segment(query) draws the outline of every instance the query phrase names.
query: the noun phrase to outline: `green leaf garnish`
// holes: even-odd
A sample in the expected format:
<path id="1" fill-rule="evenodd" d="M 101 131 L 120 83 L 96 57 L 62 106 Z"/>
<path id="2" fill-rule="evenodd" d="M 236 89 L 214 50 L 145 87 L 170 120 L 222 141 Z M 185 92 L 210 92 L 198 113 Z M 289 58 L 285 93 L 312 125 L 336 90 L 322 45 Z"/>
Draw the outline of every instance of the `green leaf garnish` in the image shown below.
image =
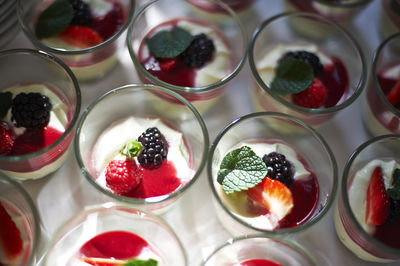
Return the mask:
<path id="1" fill-rule="evenodd" d="M 183 52 L 191 43 L 194 37 L 186 30 L 179 27 L 175 27 L 170 31 L 164 30 L 160 31 L 153 36 L 145 39 L 146 43 L 148 46 L 153 56 L 159 58 L 172 58 L 177 56 Z"/>
<path id="2" fill-rule="evenodd" d="M 267 173 L 267 168 L 265 164 L 259 156 L 257 156 L 251 148 L 247 146 L 243 146 L 228 153 L 223 159 L 220 166 L 220 170 L 218 172 L 217 181 L 222 185 L 222 189 L 228 194 L 238 191 L 246 190 L 253 187 L 259 183 L 263 180 Z"/>
<path id="3" fill-rule="evenodd" d="M 300 92 L 306 89 L 311 85 L 314 78 L 314 74 L 311 65 L 303 61 L 289 56 L 284 56 L 280 61 L 279 65 L 275 69 L 275 76 L 270 85 L 272 91 L 278 94 L 291 94 Z"/>
<path id="4" fill-rule="evenodd" d="M 56 0 L 46 8 L 39 16 L 38 21 L 36 25 L 36 29 L 35 33 L 38 38 L 45 38 L 53 36 L 61 32 L 68 26 L 71 21 L 73 17 L 73 9 L 71 5 L 68 0 Z"/>
<path id="5" fill-rule="evenodd" d="M 12 93 L 10 92 L 2 92 L 4 93 L 0 93 L 0 118 L 1 118 L 5 117 L 8 112 L 9 108 L 11 108 L 12 104 Z"/>
<path id="6" fill-rule="evenodd" d="M 394 200 L 400 200 L 400 190 L 397 188 L 389 188 L 387 191 L 387 195 Z"/>
<path id="7" fill-rule="evenodd" d="M 144 260 L 136 259 L 132 259 L 134 260 L 129 260 L 129 261 L 121 265 L 124 266 L 157 266 L 159 262 L 153 259 Z"/>
<path id="8" fill-rule="evenodd" d="M 120 152 L 124 155 L 130 158 L 134 158 L 134 157 L 138 156 L 143 149 L 143 147 L 141 143 L 136 141 L 131 141 L 127 143 Z"/>
<path id="9" fill-rule="evenodd" d="M 392 176 L 392 187 L 387 190 L 387 192 L 388 196 L 394 200 L 400 200 L 400 169 L 398 168 L 397 168 L 393 171 Z"/>

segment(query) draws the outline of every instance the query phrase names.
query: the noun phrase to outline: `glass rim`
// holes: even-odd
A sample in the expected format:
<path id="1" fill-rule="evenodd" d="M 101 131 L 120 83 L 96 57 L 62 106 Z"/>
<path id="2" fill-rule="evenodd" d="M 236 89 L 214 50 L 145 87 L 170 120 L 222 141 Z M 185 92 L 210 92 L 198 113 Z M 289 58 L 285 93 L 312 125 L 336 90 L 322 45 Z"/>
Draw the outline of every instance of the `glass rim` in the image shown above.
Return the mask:
<path id="1" fill-rule="evenodd" d="M 280 245 L 284 245 L 288 247 L 301 255 L 309 260 L 314 266 L 318 265 L 315 258 L 305 249 L 298 244 L 291 240 L 276 236 L 268 236 L 264 234 L 257 233 L 255 234 L 249 234 L 232 237 L 226 240 L 220 244 L 216 246 L 216 247 L 206 258 L 202 260 L 201 266 L 205 265 L 216 253 L 233 244 L 241 241 L 248 240 L 256 239 L 271 240 L 276 243 L 279 243 Z"/>
<path id="2" fill-rule="evenodd" d="M 379 96 L 384 103 L 386 107 L 387 108 L 398 117 L 400 117 L 400 110 L 394 107 L 387 99 L 380 84 L 378 79 L 378 75 L 377 64 L 380 58 L 381 54 L 390 42 L 396 39 L 400 41 L 400 32 L 395 33 L 389 36 L 380 43 L 373 56 L 372 63 L 372 74 L 373 82 L 377 89 L 377 92 Z"/>
<path id="3" fill-rule="evenodd" d="M 332 205 L 336 196 L 338 184 L 338 166 L 334 155 L 328 144 L 319 132 L 302 120 L 293 116 L 287 114 L 275 112 L 255 112 L 240 117 L 233 120 L 220 131 L 211 145 L 209 152 L 207 167 L 207 172 L 209 184 L 213 195 L 222 209 L 232 218 L 237 222 L 246 227 L 270 237 L 271 236 L 285 235 L 291 233 L 301 232 L 309 228 L 322 219 L 322 218 L 328 211 Z M 274 230 L 267 230 L 255 227 L 249 223 L 244 221 L 235 215 L 233 213 L 222 201 L 215 189 L 214 184 L 214 179 L 212 165 L 215 151 L 219 143 L 228 131 L 236 125 L 244 121 L 255 118 L 261 118 L 264 117 L 284 118 L 296 123 L 306 129 L 323 147 L 329 157 L 332 168 L 332 175 L 333 179 L 331 192 L 330 195 L 321 211 L 302 224 L 294 227 Z"/>
<path id="4" fill-rule="evenodd" d="M 185 263 L 187 264 L 188 256 L 186 251 L 181 240 L 175 231 L 172 227 L 164 218 L 149 211 L 140 208 L 135 206 L 129 205 L 125 203 L 119 202 L 107 202 L 100 204 L 88 205 L 76 212 L 71 216 L 57 228 L 53 235 L 51 239 L 48 243 L 43 257 L 43 261 L 44 265 L 46 265 L 50 250 L 57 244 L 56 237 L 61 236 L 63 232 L 66 228 L 68 226 L 81 216 L 84 216 L 88 213 L 97 213 L 104 212 L 110 210 L 127 212 L 129 209 L 129 214 L 144 218 L 150 217 L 150 218 L 163 226 L 168 232 L 174 238 L 178 244 L 184 256 Z"/>
<path id="5" fill-rule="evenodd" d="M 68 66 L 61 60 L 57 57 L 44 51 L 32 49 L 24 49 L 13 49 L 0 51 L 0 57 L 18 54 L 26 54 L 29 56 L 35 56 L 39 57 L 43 60 L 49 59 L 53 64 L 62 69 L 66 72 L 67 77 L 69 77 L 73 83 L 76 100 L 76 106 L 71 120 L 68 126 L 60 137 L 48 146 L 35 152 L 30 153 L 23 155 L 16 155 L 10 156 L 0 155 L 0 160 L 2 161 L 15 162 L 32 159 L 45 153 L 54 148 L 58 145 L 72 132 L 79 117 L 82 102 L 81 97 L 81 92 L 79 84 L 75 76 Z"/>
<path id="6" fill-rule="evenodd" d="M 334 7 L 343 8 L 351 8 L 360 7 L 367 4 L 373 0 L 359 0 L 355 2 L 353 1 L 349 3 L 343 2 L 341 1 L 337 3 L 327 0 L 314 0 L 317 2 Z"/>
<path id="7" fill-rule="evenodd" d="M 46 45 L 36 37 L 34 33 L 30 29 L 24 22 L 24 15 L 22 11 L 23 1 L 25 0 L 17 0 L 17 4 L 16 11 L 19 25 L 23 32 L 34 45 L 39 48 L 49 52 L 61 55 L 77 55 L 89 53 L 94 52 L 107 46 L 116 40 L 127 28 L 131 22 L 134 15 L 135 14 L 136 0 L 129 0 L 131 7 L 127 15 L 125 22 L 118 31 L 113 34 L 112 36 L 105 40 L 101 43 L 87 48 L 80 49 L 68 50 L 61 48 L 56 48 Z"/>
<path id="8" fill-rule="evenodd" d="M 143 67 L 136 55 L 133 46 L 133 38 L 135 22 L 145 13 L 146 9 L 151 7 L 153 4 L 163 0 L 153 0 L 143 5 L 143 6 L 138 9 L 131 23 L 128 28 L 126 43 L 131 59 L 133 62 L 136 69 L 148 79 L 156 84 L 167 88 L 175 91 L 184 92 L 201 93 L 209 91 L 220 87 L 226 84 L 236 76 L 240 71 L 243 67 L 245 63 L 247 58 L 248 49 L 248 36 L 247 31 L 237 13 L 231 9 L 228 5 L 224 3 L 219 0 L 208 0 L 217 4 L 225 9 L 233 19 L 238 26 L 240 30 L 242 38 L 243 44 L 243 53 L 240 59 L 238 64 L 232 69 L 231 73 L 222 79 L 214 83 L 208 85 L 196 87 L 183 86 L 179 86 L 168 83 L 163 81 L 159 79 L 153 75 Z M 186 4 L 191 5 L 188 1 Z"/>
<path id="9" fill-rule="evenodd" d="M 30 211 L 32 212 L 33 218 L 34 233 L 33 234 L 34 240 L 32 243 L 32 249 L 28 258 L 27 265 L 29 265 L 33 264 L 34 258 L 40 254 L 36 254 L 39 248 L 39 244 L 41 240 L 42 236 L 41 231 L 41 220 L 40 215 L 33 201 L 33 200 L 26 190 L 24 189 L 20 183 L 8 176 L 0 172 L 0 182 L 3 183 L 8 183 L 15 187 L 23 197 L 28 204 Z"/>
<path id="10" fill-rule="evenodd" d="M 261 87 L 263 91 L 272 97 L 281 104 L 292 110 L 300 111 L 304 113 L 313 114 L 329 114 L 344 109 L 356 100 L 362 92 L 365 86 L 367 79 L 367 66 L 365 56 L 363 51 L 358 43 L 346 29 L 336 22 L 326 17 L 314 13 L 299 11 L 293 11 L 289 12 L 284 12 L 264 20 L 254 31 L 249 44 L 249 49 L 248 53 L 249 63 L 252 75 L 255 78 L 257 85 Z M 358 80 L 356 88 L 353 94 L 340 104 L 326 108 L 306 108 L 289 102 L 278 95 L 272 92 L 268 85 L 264 83 L 257 69 L 254 55 L 254 49 L 257 38 L 266 27 L 271 23 L 282 18 L 293 17 L 293 16 L 306 18 L 324 22 L 338 29 L 351 43 L 358 55 L 361 61 L 361 71 L 360 80 Z"/>
<path id="11" fill-rule="evenodd" d="M 398 139 L 400 142 L 400 134 L 387 134 L 374 137 L 366 141 L 356 148 L 352 153 L 348 159 L 344 167 L 342 178 L 342 183 L 340 187 L 340 193 L 342 197 L 342 201 L 344 208 L 344 210 L 348 216 L 350 221 L 352 225 L 356 227 L 357 231 L 362 235 L 362 237 L 368 240 L 368 242 L 390 254 L 400 256 L 400 250 L 391 247 L 378 240 L 365 231 L 357 220 L 353 212 L 349 203 L 349 198 L 347 192 L 347 182 L 350 177 L 349 176 L 350 169 L 354 161 L 361 152 L 370 145 L 387 139 Z"/>
<path id="12" fill-rule="evenodd" d="M 100 96 L 91 103 L 83 112 L 77 126 L 74 141 L 75 153 L 75 157 L 79 167 L 85 178 L 99 191 L 107 196 L 122 202 L 138 205 L 150 205 L 165 202 L 182 194 L 195 183 L 201 174 L 206 164 L 207 155 L 209 144 L 209 134 L 205 123 L 200 114 L 190 102 L 174 91 L 156 85 L 148 84 L 142 84 L 139 83 L 135 84 L 130 84 L 115 88 Z M 82 128 L 88 116 L 95 107 L 103 100 L 121 91 L 129 91 L 132 90 L 160 91 L 169 95 L 183 103 L 191 112 L 195 117 L 198 124 L 201 128 L 204 140 L 203 147 L 203 153 L 198 167 L 194 175 L 191 180 L 179 189 L 167 195 L 146 198 L 142 199 L 136 198 L 132 198 L 115 194 L 105 189 L 96 182 L 95 177 L 90 174 L 86 167 L 81 155 L 79 144 L 81 135 Z"/>

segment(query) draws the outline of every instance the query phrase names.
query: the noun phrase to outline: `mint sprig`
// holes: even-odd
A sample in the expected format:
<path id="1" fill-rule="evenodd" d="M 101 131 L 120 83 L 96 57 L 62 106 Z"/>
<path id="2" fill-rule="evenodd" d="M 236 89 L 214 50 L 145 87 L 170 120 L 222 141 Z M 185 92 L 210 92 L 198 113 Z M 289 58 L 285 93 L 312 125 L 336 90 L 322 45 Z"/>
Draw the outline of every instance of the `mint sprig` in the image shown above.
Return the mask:
<path id="1" fill-rule="evenodd" d="M 138 259 L 133 259 L 121 265 L 124 266 L 157 266 L 159 262 L 153 259 L 144 260 Z"/>
<path id="2" fill-rule="evenodd" d="M 280 61 L 278 65 L 275 69 L 275 76 L 270 85 L 271 90 L 276 93 L 281 95 L 298 93 L 306 89 L 311 85 L 314 78 L 313 70 L 311 65 L 299 59 L 294 58 L 289 56 L 284 56 Z"/>
<path id="3" fill-rule="evenodd" d="M 220 166 L 220 170 L 218 171 L 217 180 L 222 186 L 222 189 L 228 194 L 238 191 L 246 190 L 253 187 L 259 183 L 263 180 L 267 173 L 267 168 L 265 164 L 260 157 L 256 155 L 254 151 L 248 146 L 244 146 L 228 153 L 223 159 Z"/>
<path id="4" fill-rule="evenodd" d="M 139 155 L 140 153 L 143 149 L 143 147 L 141 143 L 137 141 L 130 141 L 124 146 L 120 152 L 121 154 L 126 156 L 132 159 L 133 158 Z"/>
<path id="5" fill-rule="evenodd" d="M 70 23 L 73 17 L 73 13 L 74 13 L 72 5 L 70 4 L 68 0 L 56 0 L 48 6 L 39 16 L 36 26 L 35 33 L 38 38 L 47 38 L 55 35 L 63 31 Z"/>
<path id="6" fill-rule="evenodd" d="M 392 178 L 392 187 L 387 190 L 387 192 L 388 196 L 394 200 L 400 200 L 400 169 L 398 168 L 397 168 L 393 171 Z"/>
<path id="7" fill-rule="evenodd" d="M 3 92 L 1 93 L 0 94 L 0 118 L 2 118 L 6 116 L 8 112 L 12 105 L 12 93 L 10 92 Z"/>
<path id="8" fill-rule="evenodd" d="M 146 43 L 148 46 L 152 55 L 158 58 L 172 58 L 177 56 L 183 52 L 191 43 L 194 37 L 191 33 L 179 27 L 175 27 L 171 30 L 164 30 L 157 32 L 154 36 L 145 39 Z"/>

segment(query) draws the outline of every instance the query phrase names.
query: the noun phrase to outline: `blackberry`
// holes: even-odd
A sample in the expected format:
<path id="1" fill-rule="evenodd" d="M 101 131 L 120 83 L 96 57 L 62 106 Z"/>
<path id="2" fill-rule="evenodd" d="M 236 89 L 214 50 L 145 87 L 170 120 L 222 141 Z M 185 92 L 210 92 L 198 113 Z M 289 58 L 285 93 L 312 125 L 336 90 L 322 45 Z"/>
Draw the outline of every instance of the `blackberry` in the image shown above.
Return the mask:
<path id="1" fill-rule="evenodd" d="M 283 183 L 288 187 L 293 183 L 293 167 L 291 163 L 289 162 L 283 154 L 276 152 L 272 152 L 267 155 L 267 154 L 264 155 L 262 159 L 266 165 L 268 171 L 267 175 L 269 178 L 277 180 Z"/>
<path id="2" fill-rule="evenodd" d="M 84 26 L 90 24 L 92 20 L 92 16 L 89 5 L 81 0 L 69 0 L 72 6 L 73 10 L 73 16 L 72 20 L 70 24 Z"/>
<path id="3" fill-rule="evenodd" d="M 52 105 L 48 97 L 39 93 L 20 93 L 13 98 L 11 113 L 11 119 L 14 123 L 16 127 L 37 128 L 41 128 L 45 127 L 48 123 L 50 118 L 50 110 L 52 109 Z"/>
<path id="4" fill-rule="evenodd" d="M 314 74 L 317 78 L 319 76 L 323 73 L 324 69 L 324 68 L 318 56 L 310 52 L 300 50 L 298 51 L 293 51 L 286 53 L 283 57 L 289 56 L 300 60 L 309 64 L 310 64 L 313 69 Z"/>
<path id="5" fill-rule="evenodd" d="M 393 219 L 397 219 L 400 218 L 400 200 L 395 200 L 389 197 L 390 205 L 390 207 L 389 218 Z"/>
<path id="6" fill-rule="evenodd" d="M 138 140 L 144 147 L 144 148 L 137 158 L 139 162 L 144 168 L 151 169 L 159 167 L 163 161 L 167 158 L 168 150 L 168 144 L 165 138 L 162 134 L 157 127 L 147 128 L 147 130 L 139 136 Z"/>
<path id="7" fill-rule="evenodd" d="M 206 36 L 207 35 L 203 34 L 196 35 L 187 49 L 178 56 L 183 61 L 186 66 L 193 68 L 197 68 L 201 67 L 208 61 L 212 58 L 215 47 L 213 41 Z"/>

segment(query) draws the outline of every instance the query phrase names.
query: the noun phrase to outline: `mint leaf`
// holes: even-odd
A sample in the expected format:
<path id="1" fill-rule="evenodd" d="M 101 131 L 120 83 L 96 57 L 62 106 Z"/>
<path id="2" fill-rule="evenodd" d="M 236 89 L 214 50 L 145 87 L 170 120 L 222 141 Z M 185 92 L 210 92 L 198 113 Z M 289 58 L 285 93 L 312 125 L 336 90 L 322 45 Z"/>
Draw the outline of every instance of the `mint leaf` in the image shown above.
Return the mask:
<path id="1" fill-rule="evenodd" d="M 398 168 L 397 168 L 393 171 L 392 178 L 392 186 L 398 188 L 400 188 L 400 169 Z"/>
<path id="2" fill-rule="evenodd" d="M 159 262 L 153 259 L 143 260 L 137 259 L 133 259 L 121 265 L 124 266 L 157 266 Z"/>
<path id="3" fill-rule="evenodd" d="M 238 191 L 246 190 L 253 187 L 259 183 L 263 180 L 267 173 L 267 168 L 265 164 L 260 157 L 255 154 L 249 146 L 244 146 L 228 153 L 223 159 L 220 166 L 220 170 L 218 172 L 217 181 L 222 185 L 222 189 L 228 194 Z"/>
<path id="4" fill-rule="evenodd" d="M 11 108 L 12 104 L 12 93 L 10 92 L 2 92 L 4 93 L 0 93 L 0 118 L 2 118 L 6 116 L 8 112 L 9 108 Z"/>
<path id="5" fill-rule="evenodd" d="M 300 92 L 306 89 L 311 85 L 314 78 L 313 70 L 310 64 L 298 59 L 288 56 L 284 56 L 280 61 L 279 65 L 275 69 L 275 76 L 270 85 L 272 91 L 278 94 L 291 94 Z"/>
<path id="6" fill-rule="evenodd" d="M 143 147 L 140 142 L 135 141 L 131 141 L 127 143 L 120 152 L 124 155 L 130 158 L 134 158 L 134 157 L 138 156 L 143 149 Z"/>
<path id="7" fill-rule="evenodd" d="M 158 58 L 172 58 L 177 56 L 183 52 L 191 43 L 194 37 L 187 31 L 179 27 L 175 27 L 169 31 L 166 30 L 160 31 L 153 36 L 145 39 L 146 43 L 148 46 L 152 55 Z"/>
<path id="8" fill-rule="evenodd" d="M 387 195 L 394 200 L 400 200 L 400 189 L 398 188 L 389 188 L 387 191 Z"/>
<path id="9" fill-rule="evenodd" d="M 40 15 L 37 22 L 36 27 L 36 34 L 38 38 L 45 38 L 53 36 L 61 32 L 68 26 L 71 21 L 73 17 L 73 9 L 71 5 L 68 0 L 56 0 L 46 8 Z"/>

